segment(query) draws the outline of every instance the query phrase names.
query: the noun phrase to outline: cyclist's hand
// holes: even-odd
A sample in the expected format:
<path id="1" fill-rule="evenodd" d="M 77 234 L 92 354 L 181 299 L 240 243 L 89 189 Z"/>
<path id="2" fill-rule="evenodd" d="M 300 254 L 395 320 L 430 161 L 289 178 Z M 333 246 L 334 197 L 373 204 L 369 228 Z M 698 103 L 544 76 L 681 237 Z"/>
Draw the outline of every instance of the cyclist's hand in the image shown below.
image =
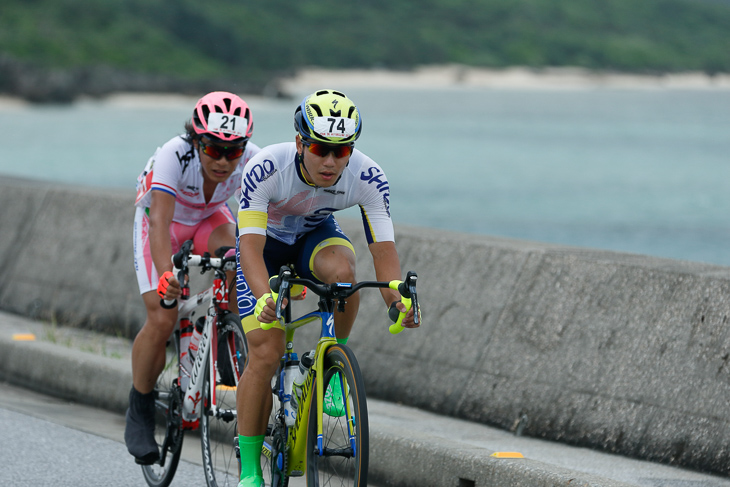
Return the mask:
<path id="1" fill-rule="evenodd" d="M 421 320 L 420 305 L 419 307 L 418 314 L 419 320 L 418 324 L 414 323 L 414 309 L 412 306 L 411 308 L 403 319 L 402 326 L 406 328 L 416 328 L 420 326 Z M 400 312 L 406 312 L 406 306 L 401 302 L 397 302 L 396 306 Z"/>
<path id="2" fill-rule="evenodd" d="M 254 313 L 258 321 L 265 323 L 272 323 L 276 321 L 276 303 L 271 293 L 267 293 L 257 300 L 257 302 Z M 286 308 L 287 301 L 285 298 L 282 302 L 282 310 Z"/>
<path id="3" fill-rule="evenodd" d="M 160 278 L 158 283 L 157 292 L 160 297 L 167 300 L 176 300 L 181 294 L 181 287 L 179 282 L 171 271 L 165 271 Z"/>

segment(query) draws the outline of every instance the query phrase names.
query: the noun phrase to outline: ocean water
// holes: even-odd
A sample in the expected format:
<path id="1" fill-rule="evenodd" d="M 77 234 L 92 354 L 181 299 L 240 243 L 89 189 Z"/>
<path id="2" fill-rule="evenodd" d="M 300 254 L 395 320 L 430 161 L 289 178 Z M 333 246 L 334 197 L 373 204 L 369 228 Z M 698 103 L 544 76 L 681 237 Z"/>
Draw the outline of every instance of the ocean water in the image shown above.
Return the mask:
<path id="1" fill-rule="evenodd" d="M 477 88 L 395 89 L 354 87 L 345 91 L 362 109 L 364 132 L 357 146 L 384 167 L 391 187 L 391 206 L 394 222 L 425 227 L 651 255 L 730 266 L 730 90 L 583 88 L 579 89 L 521 90 Z M 138 174 L 156 147 L 179 133 L 195 102 L 193 97 L 114 97 L 100 101 L 87 100 L 64 106 L 35 106 L 0 102 L 0 130 L 4 142 L 0 158 L 0 174 L 84 185 L 133 189 Z M 254 141 L 261 146 L 294 139 L 292 112 L 306 91 L 289 100 L 247 98 L 254 115 Z"/>

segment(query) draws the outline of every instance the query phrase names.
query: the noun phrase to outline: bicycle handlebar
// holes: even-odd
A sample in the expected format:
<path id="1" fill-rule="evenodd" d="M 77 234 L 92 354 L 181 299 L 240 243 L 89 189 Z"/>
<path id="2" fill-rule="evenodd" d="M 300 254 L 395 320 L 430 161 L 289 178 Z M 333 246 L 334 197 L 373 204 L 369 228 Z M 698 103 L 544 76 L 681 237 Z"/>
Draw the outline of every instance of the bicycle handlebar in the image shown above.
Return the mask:
<path id="1" fill-rule="evenodd" d="M 217 257 L 211 257 L 207 251 L 202 255 L 193 254 L 192 251 L 194 246 L 192 240 L 187 240 L 181 246 L 180 250 L 171 257 L 173 265 L 173 271 L 181 285 L 183 293 L 181 299 L 186 300 L 189 296 L 189 286 L 186 280 L 190 267 L 202 267 L 201 274 L 213 269 L 225 271 L 232 271 L 236 269 L 236 256 L 224 257 L 225 253 L 234 247 L 221 247 L 214 252 Z M 166 309 L 171 309 L 177 307 L 177 300 L 170 300 L 160 299 L 160 306 Z"/>
<path id="2" fill-rule="evenodd" d="M 278 275 L 270 278 L 269 283 L 272 293 L 272 298 L 276 303 L 276 318 L 282 325 L 282 305 L 284 297 L 289 298 L 289 291 L 293 283 L 307 286 L 310 290 L 322 298 L 327 300 L 344 299 L 350 296 L 362 288 L 388 288 L 398 291 L 401 295 L 401 301 L 406 307 L 406 312 L 401 312 L 395 307 L 391 308 L 388 313 L 390 318 L 394 323 L 388 329 L 393 334 L 397 334 L 403 331 L 402 321 L 409 310 L 414 306 L 419 310 L 416 288 L 417 274 L 412 271 L 408 272 L 404 281 L 396 280 L 387 282 L 383 281 L 363 281 L 355 284 L 347 283 L 340 283 L 322 284 L 303 278 L 294 278 L 289 266 L 282 266 Z M 261 328 L 270 329 L 274 323 L 262 323 Z M 414 312 L 414 323 L 419 324 L 418 312 Z"/>

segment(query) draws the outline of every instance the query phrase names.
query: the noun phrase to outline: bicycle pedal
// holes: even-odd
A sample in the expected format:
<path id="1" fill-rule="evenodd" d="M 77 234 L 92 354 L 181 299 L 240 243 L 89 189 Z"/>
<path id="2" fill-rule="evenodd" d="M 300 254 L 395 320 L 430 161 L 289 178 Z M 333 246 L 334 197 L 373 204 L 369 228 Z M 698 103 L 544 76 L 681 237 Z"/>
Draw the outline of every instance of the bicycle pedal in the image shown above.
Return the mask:
<path id="1" fill-rule="evenodd" d="M 199 419 L 194 420 L 196 421 L 189 421 L 183 420 L 182 423 L 182 429 L 185 430 L 197 430 L 199 427 Z"/>

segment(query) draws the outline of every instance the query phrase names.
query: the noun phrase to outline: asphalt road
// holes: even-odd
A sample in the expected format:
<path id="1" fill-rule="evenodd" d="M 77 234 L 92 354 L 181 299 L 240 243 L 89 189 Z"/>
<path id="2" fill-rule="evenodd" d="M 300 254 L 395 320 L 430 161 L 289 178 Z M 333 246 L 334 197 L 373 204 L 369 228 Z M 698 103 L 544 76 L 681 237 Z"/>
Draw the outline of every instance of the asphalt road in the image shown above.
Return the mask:
<path id="1" fill-rule="evenodd" d="M 140 469 L 129 455 L 123 442 L 124 417 L 118 414 L 50 397 L 0 382 L 0 431 L 4 432 L 0 445 L 0 458 L 4 464 L 0 471 L 0 486 L 17 487 L 31 487 L 50 486 L 59 487 L 102 486 L 109 487 L 146 485 Z M 183 456 L 171 486 L 175 487 L 200 486 L 205 484 L 200 458 L 201 454 L 199 437 L 189 433 L 185 438 Z M 289 486 L 302 487 L 306 485 L 305 478 L 290 478 Z"/>
<path id="2" fill-rule="evenodd" d="M 74 330 L 44 330 L 41 324 L 0 313 L 0 358 L 5 358 L 5 374 L 29 388 L 21 388 L 0 382 L 0 460 L 0 486 L 26 486 L 145 485 L 140 468 L 134 464 L 123 443 L 124 417 L 120 414 L 65 401 L 36 393 L 38 371 L 68 370 L 71 366 L 83 368 L 88 358 L 95 374 L 103 376 L 110 362 L 129 364 L 129 343 Z M 382 479 L 393 479 L 407 471 L 406 480 L 423 473 L 420 485 L 524 486 L 549 485 L 570 485 L 665 487 L 730 487 L 729 479 L 527 437 L 520 437 L 506 431 L 377 400 L 368 400 L 371 436 L 371 472 L 379 467 Z M 204 485 L 198 436 L 186 434 L 183 450 L 183 459 L 172 486 Z M 524 460 L 499 460 L 491 457 L 491 452 L 522 452 Z M 38 342 L 12 341 L 12 334 L 33 331 L 39 338 Z M 73 377 L 83 380 L 91 380 L 80 370 Z M 21 356 L 35 357 L 27 365 Z M 26 365 L 19 369 L 10 366 L 21 362 Z M 304 485 L 302 478 L 291 486 Z"/>
<path id="3" fill-rule="evenodd" d="M 119 415 L 41 395 L 3 383 L 0 398 L 0 429 L 3 433 L 0 450 L 3 466 L 0 470 L 0 485 L 9 487 L 70 486 L 104 486 L 108 487 L 146 485 L 139 466 L 135 464 L 122 441 L 124 424 L 124 418 Z M 172 486 L 199 486 L 205 483 L 201 466 L 187 461 L 181 461 Z"/>

